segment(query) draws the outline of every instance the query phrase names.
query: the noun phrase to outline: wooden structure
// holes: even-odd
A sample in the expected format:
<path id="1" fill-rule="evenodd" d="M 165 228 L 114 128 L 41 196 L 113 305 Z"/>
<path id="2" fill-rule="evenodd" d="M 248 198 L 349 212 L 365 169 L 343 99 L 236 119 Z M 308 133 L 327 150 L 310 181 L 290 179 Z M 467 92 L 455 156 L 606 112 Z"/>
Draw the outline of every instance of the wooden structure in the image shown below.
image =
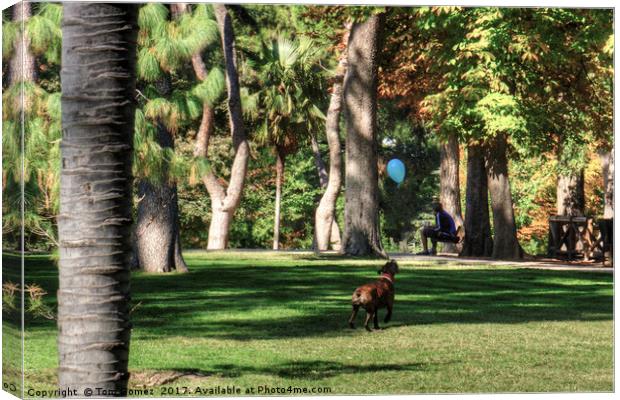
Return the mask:
<path id="1" fill-rule="evenodd" d="M 599 219 L 595 225 L 592 218 L 581 216 L 550 216 L 549 222 L 548 256 L 555 258 L 564 258 L 570 261 L 578 258 L 582 258 L 587 261 L 593 258 L 601 258 L 604 265 L 607 254 L 611 260 L 613 252 L 613 219 Z"/>

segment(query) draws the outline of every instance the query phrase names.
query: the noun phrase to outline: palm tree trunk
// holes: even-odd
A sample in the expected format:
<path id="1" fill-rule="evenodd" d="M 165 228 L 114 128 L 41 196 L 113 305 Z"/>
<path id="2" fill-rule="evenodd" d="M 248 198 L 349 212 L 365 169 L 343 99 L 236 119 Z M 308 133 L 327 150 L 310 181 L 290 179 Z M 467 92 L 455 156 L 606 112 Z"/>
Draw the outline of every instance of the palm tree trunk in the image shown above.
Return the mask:
<path id="1" fill-rule="evenodd" d="M 488 196 L 488 185 L 485 168 L 483 148 L 479 145 L 470 145 L 467 148 L 467 165 L 466 210 L 464 226 L 465 228 L 465 239 L 460 256 L 473 257 L 488 257 L 492 255 L 493 245 L 490 229 L 490 222 Z"/>
<path id="2" fill-rule="evenodd" d="M 127 369 L 131 326 L 129 320 L 129 295 L 132 179 L 131 168 L 135 106 L 134 102 L 137 23 L 135 5 L 115 3 L 65 3 L 64 8 L 61 82 L 62 86 L 62 123 L 60 211 L 58 222 L 60 243 L 58 309 L 59 386 L 64 389 L 75 389 L 78 397 L 88 397 L 85 388 L 100 388 L 109 392 L 106 396 L 125 395 L 129 376 Z"/>
<path id="3" fill-rule="evenodd" d="M 348 68 L 344 84 L 344 109 L 347 133 L 346 138 L 346 165 L 345 218 L 343 249 L 347 255 L 365 255 L 373 253 L 386 258 L 380 239 L 379 220 L 379 200 L 377 154 L 377 129 L 376 125 L 377 99 L 377 73 L 380 45 L 380 38 L 383 15 L 373 15 L 365 22 L 356 24 L 352 27 L 348 49 Z"/>
<path id="4" fill-rule="evenodd" d="M 459 145 L 456 135 L 450 135 L 447 141 L 440 146 L 440 201 L 445 211 L 449 213 L 453 218 L 457 228 L 463 226 L 463 222 L 461 210 L 460 195 L 459 172 Z M 452 243 L 444 243 L 443 248 L 443 252 L 453 253 L 457 253 L 457 246 Z"/>
<path id="5" fill-rule="evenodd" d="M 234 34 L 232 22 L 225 5 L 220 4 L 213 5 L 220 32 L 226 69 L 226 83 L 228 95 L 228 102 L 229 120 L 235 156 L 231 170 L 231 177 L 226 190 L 211 170 L 203 177 L 203 181 L 211 198 L 212 212 L 212 218 L 209 230 L 208 249 L 223 249 L 227 247 L 230 227 L 234 213 L 240 202 L 246 175 L 249 156 L 249 144 L 246 137 L 243 122 L 239 86 L 239 81 L 236 64 Z"/>
<path id="6" fill-rule="evenodd" d="M 506 153 L 507 147 L 507 140 L 505 135 L 500 135 L 499 137 L 492 139 L 487 148 L 486 165 L 487 177 L 493 215 L 494 236 L 492 257 L 499 259 L 518 259 L 523 258 L 523 252 L 517 238 L 516 226 L 514 216 L 513 206 L 508 173 L 508 162 Z"/>
<path id="7" fill-rule="evenodd" d="M 347 24 L 342 41 L 345 47 L 340 57 L 332 87 L 332 92 L 326 118 L 326 133 L 329 149 L 329 158 L 330 166 L 328 178 L 324 193 L 315 212 L 315 245 L 317 250 L 324 251 L 331 245 L 334 250 L 341 250 L 340 230 L 337 223 L 335 212 L 337 199 L 340 193 L 342 178 L 342 169 L 341 146 L 339 134 L 339 125 L 342 106 L 343 81 L 347 70 L 347 51 L 351 25 Z"/>
<path id="8" fill-rule="evenodd" d="M 285 158 L 284 154 L 281 150 L 277 149 L 276 152 L 276 187 L 275 206 L 274 229 L 273 246 L 273 250 L 279 250 L 280 246 L 280 232 L 281 210 L 281 204 L 282 188 L 284 172 Z"/>

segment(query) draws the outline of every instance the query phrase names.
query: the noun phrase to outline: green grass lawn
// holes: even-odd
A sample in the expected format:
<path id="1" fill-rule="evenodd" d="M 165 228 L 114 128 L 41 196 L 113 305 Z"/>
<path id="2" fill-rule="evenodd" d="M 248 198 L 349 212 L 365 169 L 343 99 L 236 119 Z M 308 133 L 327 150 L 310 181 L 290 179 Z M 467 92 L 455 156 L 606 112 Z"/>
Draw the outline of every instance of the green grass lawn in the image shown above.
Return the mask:
<path id="1" fill-rule="evenodd" d="M 613 391 L 613 287 L 611 274 L 523 269 L 515 267 L 460 266 L 445 262 L 401 263 L 401 273 L 396 276 L 396 299 L 393 320 L 380 331 L 369 333 L 362 329 L 348 330 L 346 322 L 350 312 L 350 295 L 356 286 L 375 279 L 380 261 L 319 257 L 310 254 L 236 253 L 187 253 L 190 273 L 162 275 L 134 274 L 131 282 L 134 308 L 130 360 L 131 388 L 152 387 L 155 395 L 162 396 L 162 387 L 180 391 L 231 385 L 241 388 L 273 387 L 329 388 L 331 394 Z M 53 388 L 56 383 L 56 321 L 27 319 L 25 356 L 26 388 Z M 26 283 L 36 282 L 48 292 L 47 303 L 53 307 L 57 285 L 56 266 L 47 257 L 28 257 Z M 19 263 L 5 261 L 5 280 L 15 276 Z M 358 327 L 362 326 L 364 311 L 358 315 Z M 11 333 L 16 327 L 4 327 Z"/>

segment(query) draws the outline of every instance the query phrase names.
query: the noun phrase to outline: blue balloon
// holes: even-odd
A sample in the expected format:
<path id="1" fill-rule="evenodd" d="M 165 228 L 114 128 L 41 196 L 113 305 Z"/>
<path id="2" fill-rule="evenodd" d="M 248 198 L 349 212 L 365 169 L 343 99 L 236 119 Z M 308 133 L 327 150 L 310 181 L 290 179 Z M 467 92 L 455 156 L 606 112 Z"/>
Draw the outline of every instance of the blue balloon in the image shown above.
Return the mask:
<path id="1" fill-rule="evenodd" d="M 388 176 L 398 184 L 399 184 L 404 180 L 405 176 L 405 166 L 403 162 L 397 159 L 393 159 L 388 162 L 387 167 Z"/>

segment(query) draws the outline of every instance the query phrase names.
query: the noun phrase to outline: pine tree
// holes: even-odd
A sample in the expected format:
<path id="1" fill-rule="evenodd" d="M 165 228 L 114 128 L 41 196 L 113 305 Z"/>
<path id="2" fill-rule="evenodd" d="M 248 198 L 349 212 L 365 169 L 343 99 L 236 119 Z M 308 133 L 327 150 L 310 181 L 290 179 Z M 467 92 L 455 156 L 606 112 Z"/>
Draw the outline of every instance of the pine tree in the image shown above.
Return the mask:
<path id="1" fill-rule="evenodd" d="M 141 7 L 138 21 L 141 29 L 139 36 L 138 71 L 143 102 L 143 108 L 137 118 L 138 161 L 136 170 L 141 178 L 138 184 L 138 217 L 135 230 L 135 257 L 138 267 L 150 272 L 188 271 L 181 253 L 179 211 L 178 206 L 175 169 L 182 163 L 175 151 L 175 137 L 186 124 L 199 115 L 201 106 L 200 90 L 179 85 L 184 65 L 195 54 L 217 39 L 217 30 L 214 22 L 205 11 L 205 6 L 198 6 L 194 13 L 186 14 L 175 4 L 169 8 L 162 4 L 153 3 Z"/>
<path id="2" fill-rule="evenodd" d="M 60 94 L 57 87 L 58 77 L 53 74 L 38 74 L 37 71 L 57 70 L 60 57 L 60 49 L 62 8 L 59 4 L 21 2 L 12 7 L 12 20 L 3 20 L 3 61 L 9 65 L 7 84 L 3 91 L 3 133 L 2 137 L 3 155 L 3 232 L 9 241 L 19 242 L 16 237 L 19 233 L 22 224 L 21 205 L 22 197 L 20 185 L 23 181 L 24 197 L 24 225 L 26 246 L 49 248 L 56 243 L 55 215 L 58 209 L 58 198 L 60 119 Z M 46 88 L 42 87 L 43 80 L 47 83 Z"/>

